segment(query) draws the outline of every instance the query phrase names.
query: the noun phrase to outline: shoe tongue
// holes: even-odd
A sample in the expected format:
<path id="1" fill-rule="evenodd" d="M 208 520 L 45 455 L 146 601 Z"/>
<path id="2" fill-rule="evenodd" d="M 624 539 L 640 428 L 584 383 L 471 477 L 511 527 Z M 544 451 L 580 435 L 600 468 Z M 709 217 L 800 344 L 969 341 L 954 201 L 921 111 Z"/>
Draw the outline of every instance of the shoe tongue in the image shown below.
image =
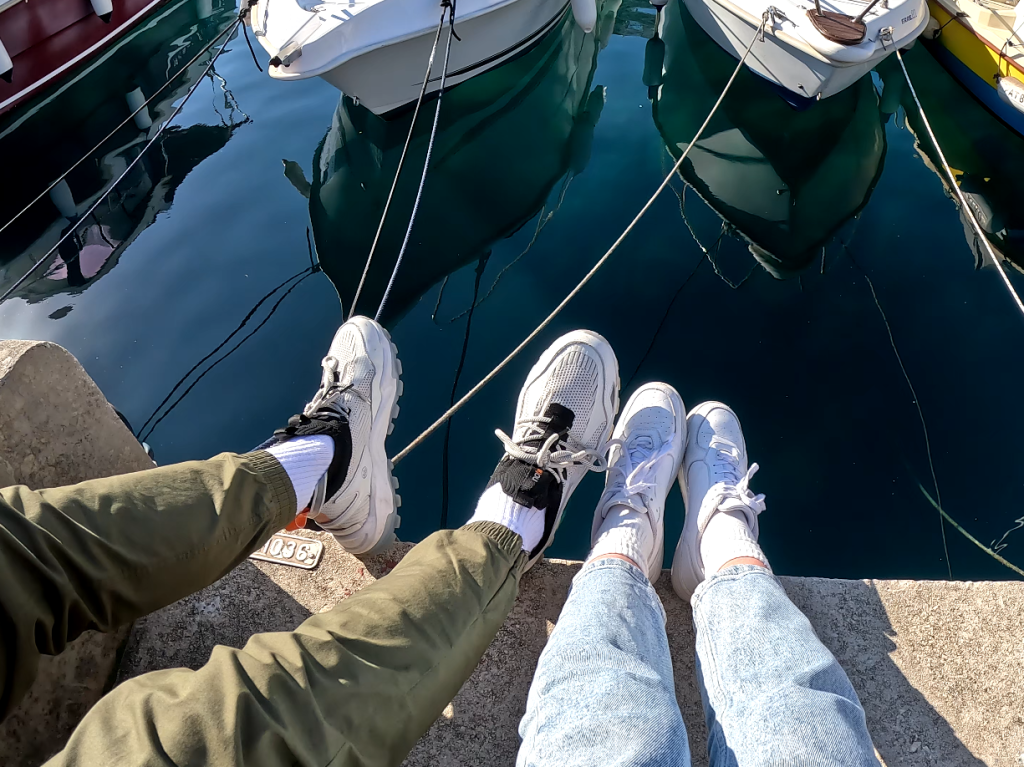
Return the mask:
<path id="1" fill-rule="evenodd" d="M 523 442 L 533 447 L 538 447 L 553 434 L 558 434 L 564 439 L 573 425 L 575 416 L 572 410 L 558 403 L 549 403 L 543 414 L 544 418 L 549 418 L 550 422 L 546 424 L 543 434 L 528 439 Z"/>

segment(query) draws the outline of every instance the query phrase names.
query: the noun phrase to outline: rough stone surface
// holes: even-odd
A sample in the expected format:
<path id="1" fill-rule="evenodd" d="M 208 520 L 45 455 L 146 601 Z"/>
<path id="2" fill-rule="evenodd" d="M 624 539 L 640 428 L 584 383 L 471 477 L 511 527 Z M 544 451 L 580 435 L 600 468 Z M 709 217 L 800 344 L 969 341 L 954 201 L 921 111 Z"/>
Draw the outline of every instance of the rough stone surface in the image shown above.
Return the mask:
<path id="1" fill-rule="evenodd" d="M 88 479 L 125 473 L 152 467 L 152 463 L 141 446 L 124 425 L 102 393 L 75 358 L 60 346 L 49 342 L 25 341 L 0 341 L 0 474 L 5 473 L 4 462 L 16 482 L 36 489 L 72 484 Z"/>
<path id="2" fill-rule="evenodd" d="M 64 349 L 52 343 L 28 341 L 0 341 L 0 488 L 20 483 L 35 488 L 58 486 L 152 467 L 152 462 L 76 359 Z M 0 726 L 0 765 L 36 765 L 59 749 L 89 708 L 108 689 L 114 673 L 118 651 L 127 636 L 128 627 L 110 636 L 88 632 L 70 644 L 60 656 L 42 658 L 36 682 L 16 710 Z"/>
<path id="3" fill-rule="evenodd" d="M 847 671 L 862 700 L 877 751 L 887 767 L 938 765 L 953 767 L 1019 767 L 1024 750 L 1024 645 L 1020 626 L 1024 611 L 1024 583 L 963 583 L 782 578 L 788 593 Z M 329 535 L 306 532 L 326 542 L 325 558 L 319 569 L 311 573 L 270 563 L 248 562 L 211 587 L 136 624 L 119 676 L 121 680 L 145 671 L 177 666 L 200 667 L 216 643 L 241 646 L 252 632 L 289 629 L 388 572 L 410 547 L 404 543 L 365 564 L 342 552 Z M 517 604 L 468 683 L 407 758 L 408 767 L 476 767 L 480 765 L 514 765 L 518 744 L 517 727 L 539 655 L 553 627 L 579 563 L 546 561 L 525 576 Z M 705 723 L 695 676 L 693 627 L 689 606 L 673 594 L 667 574 L 656 586 L 666 608 L 678 700 L 689 731 L 695 767 L 707 765 Z"/>

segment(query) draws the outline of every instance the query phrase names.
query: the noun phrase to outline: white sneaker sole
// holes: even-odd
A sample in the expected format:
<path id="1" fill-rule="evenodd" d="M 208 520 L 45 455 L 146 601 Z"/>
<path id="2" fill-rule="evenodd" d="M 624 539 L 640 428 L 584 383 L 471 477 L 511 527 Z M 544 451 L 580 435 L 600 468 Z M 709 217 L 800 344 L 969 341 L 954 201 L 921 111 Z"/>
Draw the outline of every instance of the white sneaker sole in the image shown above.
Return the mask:
<path id="1" fill-rule="evenodd" d="M 707 574 L 698 571 L 694 563 L 699 556 L 699 544 L 696 529 L 700 508 L 691 510 L 686 482 L 688 464 L 685 458 L 685 453 L 689 448 L 689 440 L 696 436 L 692 430 L 688 435 L 684 455 L 684 460 L 678 474 L 678 484 L 683 497 L 686 510 L 683 530 L 675 550 L 671 570 L 671 577 L 673 588 L 678 595 L 689 602 L 696 587 L 692 588 L 687 584 L 702 583 Z M 687 416 L 687 423 L 694 415 L 704 415 L 711 410 L 721 408 L 729 411 L 738 422 L 738 418 L 733 410 L 722 402 L 710 401 L 696 406 Z M 746 448 L 744 439 L 742 447 L 745 454 Z M 684 546 L 690 549 L 684 552 Z M 742 427 L 740 433 L 742 437 Z"/>
<path id="2" fill-rule="evenodd" d="M 400 378 L 402 367 L 397 355 L 397 348 L 386 329 L 366 317 L 355 317 L 350 321 L 359 325 L 375 370 L 371 398 L 377 405 L 372 417 L 369 438 L 369 448 L 371 452 L 371 473 L 370 508 L 368 518 L 357 532 L 346 536 L 345 547 L 348 552 L 358 557 L 367 557 L 386 551 L 396 540 L 395 530 L 400 526 L 400 517 L 397 512 L 402 502 L 396 491 L 399 485 L 393 474 L 393 465 L 388 458 L 385 446 L 386 437 L 394 430 L 393 422 L 400 410 L 397 402 L 403 391 L 404 386 Z"/>
<path id="3" fill-rule="evenodd" d="M 674 469 L 673 476 L 678 476 L 687 444 L 686 425 L 687 416 L 682 398 L 676 389 L 668 384 L 658 383 L 650 383 L 642 386 L 629 398 L 617 421 L 624 425 L 629 419 L 634 402 L 646 390 L 655 389 L 665 394 L 672 402 L 675 407 L 675 427 L 676 433 L 681 435 L 681 445 Z M 655 557 L 647 563 L 647 572 L 649 580 L 653 585 L 658 579 L 663 569 L 665 541 L 664 536 L 664 506 L 661 520 L 656 526 Z M 624 432 L 619 434 L 617 426 L 612 434 L 612 438 L 623 438 Z M 666 502 L 668 493 L 671 488 L 666 493 Z"/>
<path id="4" fill-rule="evenodd" d="M 605 403 L 608 408 L 609 416 L 605 431 L 600 441 L 599 446 L 608 440 L 618 411 L 620 382 L 617 359 L 610 344 L 603 336 L 588 330 L 576 330 L 562 336 L 546 349 L 528 375 L 517 401 L 516 418 L 517 424 L 522 414 L 527 389 L 539 378 L 543 376 L 556 358 L 568 346 L 574 344 L 583 344 L 591 347 L 598 353 L 604 370 L 614 370 L 614 381 L 606 395 Z M 538 555 L 527 563 L 524 573 L 544 557 L 544 553 L 554 540 L 562 519 L 568 500 L 575 488 L 564 488 L 560 505 L 552 530 L 547 543 Z"/>

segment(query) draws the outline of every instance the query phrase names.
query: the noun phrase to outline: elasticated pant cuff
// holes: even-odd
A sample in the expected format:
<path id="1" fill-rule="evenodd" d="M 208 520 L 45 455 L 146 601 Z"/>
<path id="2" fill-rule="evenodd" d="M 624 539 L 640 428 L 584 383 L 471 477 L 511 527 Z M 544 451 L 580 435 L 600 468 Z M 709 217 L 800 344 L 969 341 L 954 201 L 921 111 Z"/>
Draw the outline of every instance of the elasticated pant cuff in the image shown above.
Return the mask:
<path id="1" fill-rule="evenodd" d="M 287 472 L 278 460 L 271 454 L 261 449 L 241 456 L 248 464 L 262 479 L 270 489 L 270 508 L 274 520 L 281 522 L 275 529 L 282 529 L 295 519 L 296 515 L 297 501 L 295 491 Z"/>

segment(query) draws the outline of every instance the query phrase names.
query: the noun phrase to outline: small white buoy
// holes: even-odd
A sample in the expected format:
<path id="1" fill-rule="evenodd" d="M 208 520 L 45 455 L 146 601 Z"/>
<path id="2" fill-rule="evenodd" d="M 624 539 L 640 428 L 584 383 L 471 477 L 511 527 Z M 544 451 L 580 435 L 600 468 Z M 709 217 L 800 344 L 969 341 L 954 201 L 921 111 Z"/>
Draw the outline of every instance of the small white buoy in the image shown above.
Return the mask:
<path id="1" fill-rule="evenodd" d="M 597 18 L 597 8 L 595 0 L 571 0 L 574 17 L 578 25 L 587 33 L 591 32 L 594 28 Z"/>
<path id="2" fill-rule="evenodd" d="M 656 7 L 659 11 L 667 4 L 668 0 L 650 0 L 650 4 Z"/>
<path id="3" fill-rule="evenodd" d="M 11 83 L 13 78 L 13 62 L 11 58 L 3 44 L 2 40 L 0 40 L 0 78 L 1 78 L 8 83 Z"/>
<path id="4" fill-rule="evenodd" d="M 145 131 L 149 129 L 152 125 L 152 120 L 147 107 L 144 107 L 145 101 L 145 97 L 142 91 L 141 86 L 133 91 L 126 94 L 126 101 L 130 112 L 134 113 L 134 122 L 139 129 Z"/>
<path id="5" fill-rule="evenodd" d="M 933 40 L 937 38 L 941 32 L 941 26 L 938 21 L 934 16 L 930 16 L 921 35 L 923 37 L 928 40 Z"/>
<path id="6" fill-rule="evenodd" d="M 93 10 L 100 18 L 105 23 L 109 23 L 113 10 L 112 0 L 90 0 Z"/>
<path id="7" fill-rule="evenodd" d="M 999 78 L 997 85 L 997 90 L 1000 97 L 1003 101 L 1012 106 L 1019 111 L 1024 112 L 1024 83 L 1011 76 L 1004 76 Z"/>
<path id="8" fill-rule="evenodd" d="M 77 216 L 77 208 L 71 191 L 66 180 L 62 180 L 49 191 L 49 197 L 59 212 L 65 219 L 72 220 Z"/>

